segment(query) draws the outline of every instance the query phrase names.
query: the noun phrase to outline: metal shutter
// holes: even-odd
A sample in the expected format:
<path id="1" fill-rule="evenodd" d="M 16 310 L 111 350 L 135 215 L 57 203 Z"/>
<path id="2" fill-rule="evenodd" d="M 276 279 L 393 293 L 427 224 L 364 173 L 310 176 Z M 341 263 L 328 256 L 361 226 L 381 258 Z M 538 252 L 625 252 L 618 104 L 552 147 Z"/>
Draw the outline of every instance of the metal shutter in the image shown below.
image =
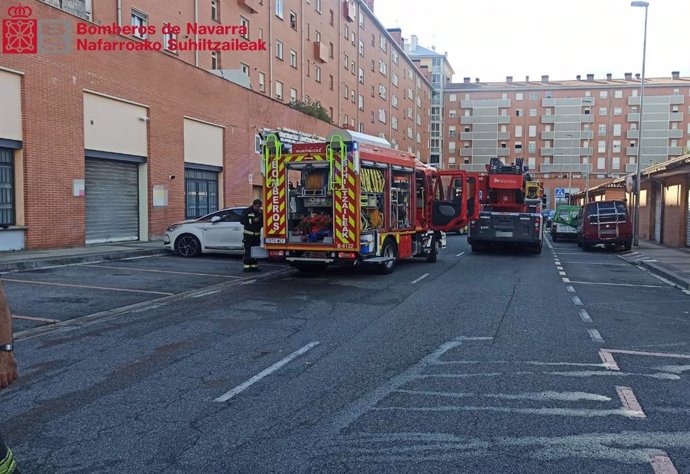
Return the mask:
<path id="1" fill-rule="evenodd" d="M 654 235 L 654 242 L 661 244 L 661 236 L 662 214 L 663 207 L 662 194 L 662 186 L 658 186 L 655 192 L 655 212 Z"/>
<path id="2" fill-rule="evenodd" d="M 85 183 L 86 205 L 86 244 L 116 241 L 139 240 L 138 189 L 138 165 L 134 163 L 123 162 L 110 160 L 86 159 L 86 176 Z"/>
<path id="3" fill-rule="evenodd" d="M 686 246 L 690 246 L 690 189 L 688 189 L 687 203 L 686 228 Z"/>

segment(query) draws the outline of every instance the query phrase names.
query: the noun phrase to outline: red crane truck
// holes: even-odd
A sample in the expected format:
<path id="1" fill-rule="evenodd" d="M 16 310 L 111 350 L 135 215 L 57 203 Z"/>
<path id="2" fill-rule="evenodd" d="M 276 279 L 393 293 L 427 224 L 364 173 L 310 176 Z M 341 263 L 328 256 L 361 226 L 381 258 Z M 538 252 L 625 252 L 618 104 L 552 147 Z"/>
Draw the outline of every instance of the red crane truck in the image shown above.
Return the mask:
<path id="1" fill-rule="evenodd" d="M 491 247 L 523 246 L 535 253 L 541 253 L 543 240 L 543 225 L 541 211 L 543 192 L 539 183 L 531 180 L 530 176 L 522 166 L 522 159 L 517 159 L 514 165 L 504 165 L 502 161 L 493 157 L 487 167 L 487 173 L 480 178 L 481 196 L 481 209 L 478 218 L 471 220 L 468 239 L 473 252 Z"/>
<path id="2" fill-rule="evenodd" d="M 440 171 L 417 160 L 408 153 L 390 148 L 385 140 L 346 130 L 333 131 L 322 143 L 282 144 L 274 134 L 265 139 L 262 157 L 262 174 L 264 178 L 264 205 L 263 256 L 286 261 L 300 271 L 321 271 L 330 265 L 376 264 L 381 273 L 391 273 L 397 260 L 412 257 L 423 257 L 429 262 L 435 262 L 439 248 L 445 247 L 445 232 L 465 225 L 478 214 L 478 175 L 461 171 Z"/>

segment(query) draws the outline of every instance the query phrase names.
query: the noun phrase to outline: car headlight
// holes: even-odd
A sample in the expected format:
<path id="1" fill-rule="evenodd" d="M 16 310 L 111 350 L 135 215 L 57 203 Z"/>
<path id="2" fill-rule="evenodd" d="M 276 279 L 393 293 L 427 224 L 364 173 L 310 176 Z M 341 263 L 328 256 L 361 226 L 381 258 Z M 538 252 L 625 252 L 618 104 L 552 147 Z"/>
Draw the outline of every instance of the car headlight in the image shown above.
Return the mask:
<path id="1" fill-rule="evenodd" d="M 172 224 L 166 228 L 166 232 L 171 232 L 178 228 L 182 226 L 182 224 Z"/>

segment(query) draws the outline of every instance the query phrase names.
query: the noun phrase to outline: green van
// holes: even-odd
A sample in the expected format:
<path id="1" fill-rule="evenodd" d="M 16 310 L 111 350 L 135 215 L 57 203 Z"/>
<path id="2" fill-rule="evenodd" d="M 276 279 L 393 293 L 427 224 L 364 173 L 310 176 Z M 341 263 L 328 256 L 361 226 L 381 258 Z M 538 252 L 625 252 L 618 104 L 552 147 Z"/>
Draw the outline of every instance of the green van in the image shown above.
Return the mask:
<path id="1" fill-rule="evenodd" d="M 576 218 L 581 210 L 581 206 L 565 205 L 559 205 L 556 210 L 555 214 L 552 221 L 551 230 L 551 236 L 553 241 L 555 242 L 559 239 L 569 238 L 570 239 L 575 239 L 577 235 L 577 225 Z"/>

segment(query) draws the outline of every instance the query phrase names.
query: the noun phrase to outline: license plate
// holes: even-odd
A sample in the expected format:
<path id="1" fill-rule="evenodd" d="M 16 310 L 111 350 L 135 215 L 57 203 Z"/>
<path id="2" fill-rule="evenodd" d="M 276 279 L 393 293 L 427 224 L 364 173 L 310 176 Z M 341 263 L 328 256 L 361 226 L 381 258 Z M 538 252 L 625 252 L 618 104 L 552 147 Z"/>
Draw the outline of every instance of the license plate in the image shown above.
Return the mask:
<path id="1" fill-rule="evenodd" d="M 496 237 L 513 237 L 513 232 L 509 231 L 496 231 Z"/>

